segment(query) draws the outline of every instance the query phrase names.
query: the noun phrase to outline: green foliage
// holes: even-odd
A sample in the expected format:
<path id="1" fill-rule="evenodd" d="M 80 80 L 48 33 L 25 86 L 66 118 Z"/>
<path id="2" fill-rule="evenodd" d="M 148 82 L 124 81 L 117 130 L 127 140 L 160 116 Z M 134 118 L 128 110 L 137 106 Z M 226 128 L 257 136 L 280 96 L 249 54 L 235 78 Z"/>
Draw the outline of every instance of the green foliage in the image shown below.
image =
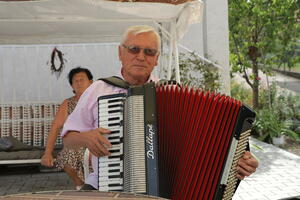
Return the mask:
<path id="1" fill-rule="evenodd" d="M 283 68 L 283 70 L 289 70 L 297 68 L 300 64 L 300 40 L 294 39 L 294 40 L 286 44 L 283 43 L 285 42 L 278 42 L 277 47 L 278 51 L 277 54 L 273 55 L 275 59 L 274 59 L 277 64 L 276 67 L 280 69 L 281 68 Z M 300 30 L 297 31 L 300 33 Z M 284 51 L 284 53 L 281 52 Z"/>
<path id="2" fill-rule="evenodd" d="M 241 84 L 234 81 L 231 81 L 231 96 L 236 99 L 239 100 L 244 103 L 248 105 L 251 105 L 252 91 Z"/>
<path id="3" fill-rule="evenodd" d="M 299 41 L 300 28 L 299 21 L 299 13 L 300 5 L 299 0 L 287 0 L 283 1 L 271 0 L 251 0 L 247 1 L 233 0 L 229 0 L 229 4 L 230 46 L 232 55 L 231 57 L 231 61 L 234 66 L 243 65 L 247 67 L 252 67 L 251 60 L 249 56 L 249 47 L 252 46 L 256 47 L 260 56 L 257 57 L 259 63 L 264 64 L 276 64 L 278 60 L 279 55 L 283 56 L 286 55 L 287 49 L 291 49 L 295 48 L 295 42 Z M 266 65 L 261 65 L 262 71 L 266 71 Z M 293 59 L 293 56 L 288 58 L 285 56 L 285 59 Z M 239 61 L 235 58 L 233 57 L 239 57 Z M 270 54 L 273 56 L 266 56 Z"/>
<path id="4" fill-rule="evenodd" d="M 209 64 L 205 63 L 193 52 L 194 53 L 183 54 L 181 53 L 179 57 L 179 66 L 180 70 L 181 80 L 184 85 L 188 85 L 191 87 L 201 88 L 205 90 L 216 91 L 218 91 L 220 88 L 219 74 L 217 69 L 212 65 L 214 64 Z"/>
<path id="5" fill-rule="evenodd" d="M 279 66 L 283 64 L 289 67 L 292 67 L 298 63 L 300 59 L 298 55 L 299 51 L 300 29 L 299 17 L 300 13 L 300 0 L 286 0 L 282 1 L 276 0 L 249 0 L 245 1 L 235 0 L 229 0 L 229 20 L 230 42 L 230 61 L 232 68 L 232 73 L 239 72 L 243 74 L 246 81 L 253 90 L 253 101 L 255 108 L 259 107 L 258 96 L 259 96 L 258 92 L 259 82 L 258 71 L 261 71 L 265 73 L 269 72 L 273 66 Z M 252 69 L 252 76 L 246 73 L 248 68 Z"/>

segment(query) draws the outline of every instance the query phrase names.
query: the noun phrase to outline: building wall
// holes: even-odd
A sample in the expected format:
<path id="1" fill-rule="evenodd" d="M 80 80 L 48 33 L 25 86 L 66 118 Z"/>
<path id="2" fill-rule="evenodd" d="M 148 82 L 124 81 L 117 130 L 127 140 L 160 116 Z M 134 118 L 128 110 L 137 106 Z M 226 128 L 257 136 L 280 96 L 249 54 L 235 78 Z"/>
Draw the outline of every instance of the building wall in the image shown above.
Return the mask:
<path id="1" fill-rule="evenodd" d="M 60 103 L 66 98 L 73 96 L 71 87 L 68 82 L 67 76 L 70 70 L 75 67 L 80 66 L 88 68 L 94 76 L 94 80 L 113 75 L 119 72 L 119 68 L 120 64 L 118 58 L 117 44 L 61 44 L 57 45 L 0 45 L 0 103 L 3 104 L 34 102 L 51 102 Z M 59 77 L 57 73 L 52 73 L 50 61 L 52 50 L 55 47 L 62 52 L 65 63 L 62 72 Z M 55 63 L 57 68 L 61 65 L 57 57 L 56 56 Z"/>
<path id="2" fill-rule="evenodd" d="M 196 52 L 221 66 L 222 68 L 221 74 L 221 78 L 223 86 L 223 90 L 226 94 L 230 94 L 230 78 L 229 55 L 229 37 L 228 14 L 228 4 L 226 0 L 221 1 L 219 0 L 203 0 L 204 3 L 203 23 L 193 24 L 187 33 L 184 38 L 179 42 L 191 50 Z"/>

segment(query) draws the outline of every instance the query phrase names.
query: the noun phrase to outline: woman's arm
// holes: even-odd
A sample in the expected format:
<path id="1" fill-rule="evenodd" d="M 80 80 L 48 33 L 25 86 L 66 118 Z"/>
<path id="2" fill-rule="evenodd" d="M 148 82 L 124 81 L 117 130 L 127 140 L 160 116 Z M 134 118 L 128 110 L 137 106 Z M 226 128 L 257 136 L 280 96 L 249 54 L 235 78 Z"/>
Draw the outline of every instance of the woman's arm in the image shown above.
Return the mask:
<path id="1" fill-rule="evenodd" d="M 53 151 L 57 137 L 59 133 L 59 131 L 63 126 L 64 123 L 68 116 L 67 109 L 68 111 L 68 100 L 64 100 L 62 104 L 60 106 L 56 114 L 51 127 L 48 135 L 46 148 L 43 156 L 42 157 L 41 164 L 48 167 L 52 167 L 53 165 Z"/>

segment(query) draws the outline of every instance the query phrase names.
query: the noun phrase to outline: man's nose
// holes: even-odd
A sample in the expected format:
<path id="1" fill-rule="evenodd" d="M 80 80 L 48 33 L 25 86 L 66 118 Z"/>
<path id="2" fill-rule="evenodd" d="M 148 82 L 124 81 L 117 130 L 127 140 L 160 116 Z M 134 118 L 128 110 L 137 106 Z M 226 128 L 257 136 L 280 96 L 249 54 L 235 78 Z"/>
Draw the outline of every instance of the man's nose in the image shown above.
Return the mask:
<path id="1" fill-rule="evenodd" d="M 143 49 L 137 54 L 137 58 L 140 60 L 145 60 L 145 56 L 146 56 L 144 53 Z"/>

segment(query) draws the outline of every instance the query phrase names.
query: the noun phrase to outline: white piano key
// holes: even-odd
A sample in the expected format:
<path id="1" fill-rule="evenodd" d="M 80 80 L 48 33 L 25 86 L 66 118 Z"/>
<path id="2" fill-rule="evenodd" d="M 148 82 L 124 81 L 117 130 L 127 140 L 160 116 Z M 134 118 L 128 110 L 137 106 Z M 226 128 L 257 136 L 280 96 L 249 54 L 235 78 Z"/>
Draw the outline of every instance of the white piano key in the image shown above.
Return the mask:
<path id="1" fill-rule="evenodd" d="M 120 158 L 110 158 L 109 160 L 107 156 L 99 158 L 99 162 L 105 163 L 116 162 L 114 161 L 123 162 Z"/>
<path id="2" fill-rule="evenodd" d="M 122 113 L 114 113 L 109 115 L 108 113 L 104 113 L 100 111 L 99 116 L 100 123 L 103 121 L 107 121 L 111 118 L 117 117 L 122 118 L 123 118 L 123 117 Z"/>
<path id="3" fill-rule="evenodd" d="M 117 161 L 108 163 L 107 162 L 105 163 L 99 163 L 99 168 L 106 167 L 108 167 L 112 165 L 113 166 L 118 166 L 123 168 L 123 162 Z"/>
<path id="4" fill-rule="evenodd" d="M 110 117 L 123 116 L 123 109 L 117 108 L 113 108 L 111 109 L 105 109 L 101 110 L 100 108 L 98 115 L 99 116 L 101 117 L 99 118 L 107 119 L 112 118 Z M 112 110 L 116 110 L 119 112 L 110 112 L 109 114 L 109 111 L 114 111 Z"/>
<path id="5" fill-rule="evenodd" d="M 101 167 L 99 168 L 99 172 L 104 173 L 114 173 L 110 170 L 116 171 L 114 172 L 118 172 L 115 170 L 120 170 L 118 171 L 119 173 L 123 171 L 123 167 L 121 166 L 115 166 L 113 167 Z"/>
<path id="6" fill-rule="evenodd" d="M 104 103 L 108 103 L 112 101 L 112 100 L 116 101 L 114 100 L 121 100 L 125 98 L 121 96 L 118 97 L 110 97 L 109 99 L 105 98 L 107 99 L 99 99 L 99 102 Z"/>
<path id="7" fill-rule="evenodd" d="M 102 171 L 100 172 L 99 173 L 99 179 L 101 179 L 101 177 L 112 179 L 118 178 L 119 179 L 124 179 L 121 177 L 121 173 L 123 172 L 107 172 L 106 174 L 106 171 Z M 111 178 L 109 177 L 112 176 L 117 176 L 119 177 Z"/>
<path id="8" fill-rule="evenodd" d="M 109 118 L 109 115 L 113 115 L 119 113 L 123 113 L 123 110 L 125 109 L 121 108 L 115 108 L 107 109 L 105 108 L 98 111 L 100 112 L 99 116 L 104 117 L 108 116 Z"/>
<path id="9" fill-rule="evenodd" d="M 123 186 L 116 186 L 112 187 L 103 186 L 99 187 L 99 191 L 122 191 L 123 190 Z"/>
<path id="10" fill-rule="evenodd" d="M 121 134 L 123 134 L 123 127 L 122 126 L 120 127 L 110 127 L 109 129 L 111 132 L 116 131 L 117 131 Z M 109 133 L 108 135 L 110 135 Z M 101 127 L 101 126 L 100 125 L 100 127 Z"/>
<path id="11" fill-rule="evenodd" d="M 109 102 L 111 103 L 103 102 L 105 103 L 101 102 L 100 103 L 99 109 L 100 108 L 108 108 L 110 106 L 122 106 L 123 108 L 123 104 L 124 105 L 122 101 L 117 101 L 119 102 Z"/>
<path id="12" fill-rule="evenodd" d="M 114 145 L 110 148 L 108 149 L 111 150 L 115 150 L 122 149 L 123 151 L 123 144 L 117 144 L 115 145 Z"/>
<path id="13" fill-rule="evenodd" d="M 108 140 L 114 140 L 119 139 L 120 141 L 123 137 L 119 134 L 109 134 L 107 137 Z"/>
<path id="14" fill-rule="evenodd" d="M 121 139 L 119 138 L 117 139 L 109 139 L 109 142 L 112 143 L 121 143 Z"/>
<path id="15" fill-rule="evenodd" d="M 124 97 L 111 97 L 113 98 L 105 99 L 99 99 L 98 102 L 102 104 L 107 104 L 117 102 L 125 100 L 124 99 Z"/>
<path id="16" fill-rule="evenodd" d="M 122 152 L 114 152 L 110 154 L 110 158 L 112 156 L 118 156 L 122 155 Z"/>
<path id="17" fill-rule="evenodd" d="M 116 120 L 112 121 L 105 121 L 100 123 L 100 125 L 106 127 L 111 127 L 109 126 L 114 127 L 120 127 L 122 123 L 121 124 L 121 120 Z"/>
<path id="18" fill-rule="evenodd" d="M 103 177 L 99 177 L 99 187 L 102 186 L 109 186 L 111 184 L 118 184 L 122 185 L 123 183 L 123 182 L 122 178 L 113 178 Z"/>

